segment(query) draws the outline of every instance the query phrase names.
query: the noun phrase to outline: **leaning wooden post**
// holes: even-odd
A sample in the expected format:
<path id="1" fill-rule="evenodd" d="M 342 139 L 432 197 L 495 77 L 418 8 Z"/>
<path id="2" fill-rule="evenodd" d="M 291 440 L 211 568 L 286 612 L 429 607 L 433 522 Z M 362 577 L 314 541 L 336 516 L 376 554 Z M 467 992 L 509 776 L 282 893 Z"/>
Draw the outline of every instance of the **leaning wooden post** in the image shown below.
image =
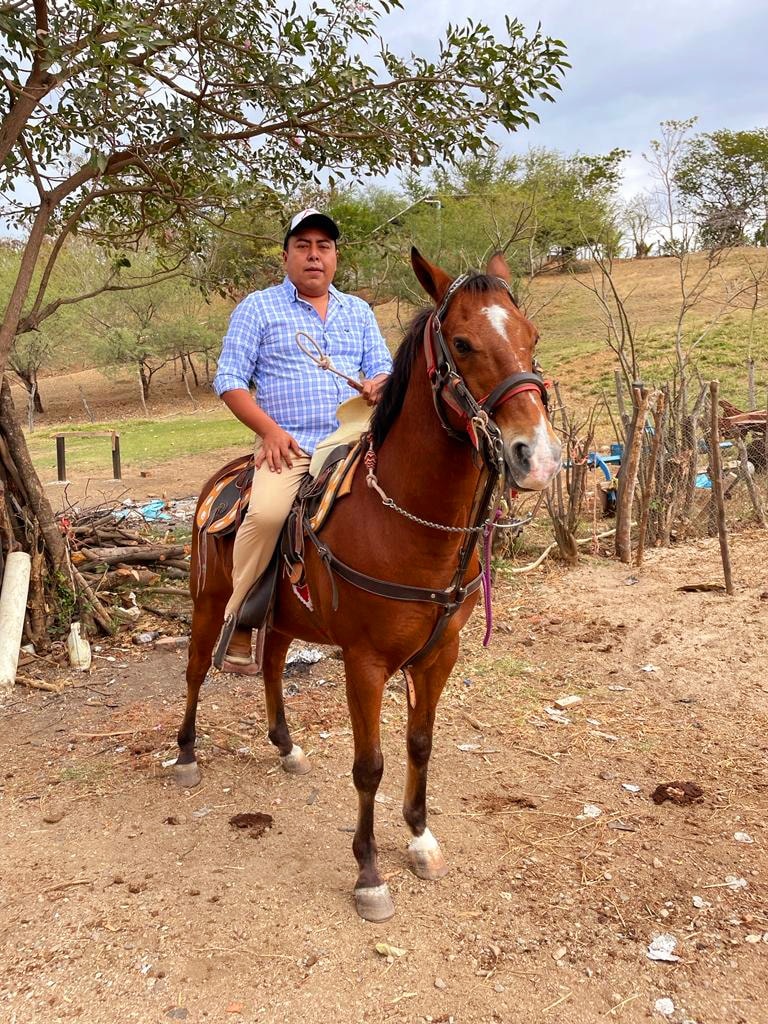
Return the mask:
<path id="1" fill-rule="evenodd" d="M 727 535 L 723 488 L 718 410 L 718 403 L 719 381 L 710 381 L 710 474 L 712 487 L 713 499 L 715 506 L 719 540 L 724 573 L 726 591 L 727 595 L 734 595 Z"/>
<path id="2" fill-rule="evenodd" d="M 638 567 L 642 565 L 647 528 L 651 501 L 656 483 L 656 473 L 663 431 L 663 416 L 666 400 L 666 395 L 662 391 L 657 397 L 654 414 L 654 435 L 649 460 L 649 468 L 646 488 L 642 496 L 640 524 L 638 532 L 638 542 L 636 563 Z"/>
<path id="3" fill-rule="evenodd" d="M 617 557 L 626 564 L 631 563 L 631 542 L 632 508 L 644 438 L 644 433 L 650 394 L 640 383 L 633 385 L 633 401 L 635 412 L 631 428 L 627 436 L 627 443 L 622 461 L 617 501 L 616 532 L 615 548 Z"/>

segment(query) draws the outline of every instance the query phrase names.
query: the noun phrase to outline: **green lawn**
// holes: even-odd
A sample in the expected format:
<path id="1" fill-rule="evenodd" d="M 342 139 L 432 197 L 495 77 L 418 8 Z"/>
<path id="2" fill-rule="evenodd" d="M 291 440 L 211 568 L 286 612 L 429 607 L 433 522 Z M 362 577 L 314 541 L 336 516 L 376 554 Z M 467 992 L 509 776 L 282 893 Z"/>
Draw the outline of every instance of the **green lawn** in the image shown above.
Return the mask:
<path id="1" fill-rule="evenodd" d="M 65 434 L 67 471 L 111 476 L 111 445 L 109 436 L 86 436 L 93 433 L 115 431 L 119 432 L 123 473 L 137 472 L 143 468 L 172 459 L 234 446 L 250 447 L 253 435 L 227 412 L 210 415 L 189 415 L 161 421 L 129 420 L 74 426 L 70 425 L 52 426 L 37 430 L 27 437 L 32 457 L 38 470 L 46 477 L 56 476 L 56 444 L 53 436 L 59 432 Z"/>

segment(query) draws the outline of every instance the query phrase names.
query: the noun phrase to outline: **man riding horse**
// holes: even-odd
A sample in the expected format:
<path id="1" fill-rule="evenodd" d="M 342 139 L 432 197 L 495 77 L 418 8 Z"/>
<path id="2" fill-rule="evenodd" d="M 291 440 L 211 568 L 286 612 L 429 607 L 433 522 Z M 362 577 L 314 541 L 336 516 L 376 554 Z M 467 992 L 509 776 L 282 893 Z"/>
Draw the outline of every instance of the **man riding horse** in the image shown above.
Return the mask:
<path id="1" fill-rule="evenodd" d="M 328 216 L 311 207 L 294 215 L 284 238 L 283 261 L 286 276 L 282 284 L 248 294 L 232 313 L 213 386 L 233 414 L 256 434 L 255 469 L 249 505 L 234 545 L 232 577 L 233 591 L 225 611 L 225 622 L 214 660 L 223 670 L 249 674 L 252 670 L 251 628 L 238 627 L 237 614 L 249 590 L 267 567 L 294 499 L 316 446 L 337 427 L 336 408 L 355 393 L 342 378 L 321 371 L 296 345 L 296 332 L 306 332 L 339 371 L 353 378 L 363 375 L 361 394 L 369 405 L 374 405 L 393 362 L 369 305 L 361 299 L 341 292 L 332 285 L 337 266 L 338 225 Z"/>

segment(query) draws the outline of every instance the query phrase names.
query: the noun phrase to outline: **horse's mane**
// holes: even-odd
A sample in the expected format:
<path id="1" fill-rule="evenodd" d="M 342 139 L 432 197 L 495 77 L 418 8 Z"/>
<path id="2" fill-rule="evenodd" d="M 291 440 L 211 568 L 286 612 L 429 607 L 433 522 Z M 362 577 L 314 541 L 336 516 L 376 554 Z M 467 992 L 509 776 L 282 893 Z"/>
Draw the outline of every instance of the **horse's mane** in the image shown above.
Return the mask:
<path id="1" fill-rule="evenodd" d="M 377 450 L 400 413 L 416 357 L 421 351 L 424 330 L 427 319 L 434 310 L 430 307 L 419 311 L 408 326 L 405 336 L 395 355 L 392 372 L 384 387 L 381 397 L 375 408 L 371 419 L 370 430 L 373 446 Z M 505 287 L 498 277 L 472 272 L 460 289 L 472 295 L 480 295 L 494 292 L 505 291 Z"/>

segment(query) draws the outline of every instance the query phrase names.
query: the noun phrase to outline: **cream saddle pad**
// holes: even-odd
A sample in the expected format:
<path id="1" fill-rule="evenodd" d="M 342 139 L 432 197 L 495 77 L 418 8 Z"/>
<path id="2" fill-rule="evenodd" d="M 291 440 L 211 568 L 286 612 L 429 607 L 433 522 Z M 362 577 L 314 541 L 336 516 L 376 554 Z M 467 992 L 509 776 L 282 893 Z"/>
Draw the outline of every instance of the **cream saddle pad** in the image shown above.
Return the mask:
<path id="1" fill-rule="evenodd" d="M 336 447 L 343 444 L 354 444 L 368 428 L 371 414 L 373 410 L 361 396 L 355 396 L 342 403 L 337 409 L 336 415 L 339 422 L 338 428 L 330 435 L 319 443 L 311 458 L 309 469 L 309 475 L 315 478 L 320 471 L 328 454 Z"/>

